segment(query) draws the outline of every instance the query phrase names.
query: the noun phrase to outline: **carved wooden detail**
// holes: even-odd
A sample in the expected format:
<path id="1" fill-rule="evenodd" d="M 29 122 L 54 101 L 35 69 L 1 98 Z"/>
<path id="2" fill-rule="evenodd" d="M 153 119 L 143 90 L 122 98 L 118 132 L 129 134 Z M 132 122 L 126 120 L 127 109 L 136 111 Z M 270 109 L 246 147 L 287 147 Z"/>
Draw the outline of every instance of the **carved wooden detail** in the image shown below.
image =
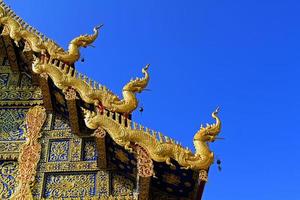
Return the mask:
<path id="1" fill-rule="evenodd" d="M 27 136 L 27 142 L 23 144 L 20 150 L 20 154 L 18 159 L 19 165 L 19 170 L 17 178 L 18 185 L 14 194 L 11 199 L 16 200 L 27 200 L 33 199 L 31 188 L 34 182 L 36 174 L 37 168 L 38 163 L 40 159 L 41 145 L 38 140 L 41 136 L 41 130 L 44 123 L 46 119 L 46 115 L 45 108 L 41 106 L 35 106 L 29 110 L 26 116 Z"/>
<path id="2" fill-rule="evenodd" d="M 106 133 L 104 129 L 100 128 L 99 128 L 97 129 L 96 129 L 93 135 L 94 135 L 96 139 L 96 143 L 98 154 L 98 167 L 101 169 L 106 169 L 107 167 L 107 161 L 106 148 L 105 139 Z"/>

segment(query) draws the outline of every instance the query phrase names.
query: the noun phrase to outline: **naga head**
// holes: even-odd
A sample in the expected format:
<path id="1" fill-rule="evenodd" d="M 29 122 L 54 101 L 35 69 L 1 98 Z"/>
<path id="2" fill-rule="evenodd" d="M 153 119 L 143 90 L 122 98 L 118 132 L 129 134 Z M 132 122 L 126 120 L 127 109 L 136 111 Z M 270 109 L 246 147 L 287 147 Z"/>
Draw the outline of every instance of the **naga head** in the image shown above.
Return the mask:
<path id="1" fill-rule="evenodd" d="M 149 76 L 148 69 L 150 65 L 148 63 L 142 70 L 143 75 L 144 73 L 144 77 L 142 78 L 137 78 L 134 80 L 132 80 L 123 87 L 123 91 L 129 91 L 135 93 L 139 93 L 143 91 L 147 86 L 150 78 Z"/>
<path id="2" fill-rule="evenodd" d="M 78 47 L 84 47 L 84 48 L 90 45 L 92 44 L 90 43 L 93 43 L 98 36 L 99 32 L 99 29 L 104 25 L 99 25 L 101 26 L 98 26 L 93 29 L 94 33 L 90 35 L 80 35 L 80 36 L 73 39 L 70 43 L 71 44 L 76 45 Z"/>
<path id="3" fill-rule="evenodd" d="M 216 120 L 216 123 L 212 124 L 207 124 L 206 127 L 201 126 L 200 130 L 196 133 L 194 137 L 194 141 L 212 142 L 213 142 L 218 138 L 216 138 L 219 133 L 220 133 L 221 127 L 221 122 L 218 116 L 219 108 L 218 108 L 212 113 L 212 117 Z"/>

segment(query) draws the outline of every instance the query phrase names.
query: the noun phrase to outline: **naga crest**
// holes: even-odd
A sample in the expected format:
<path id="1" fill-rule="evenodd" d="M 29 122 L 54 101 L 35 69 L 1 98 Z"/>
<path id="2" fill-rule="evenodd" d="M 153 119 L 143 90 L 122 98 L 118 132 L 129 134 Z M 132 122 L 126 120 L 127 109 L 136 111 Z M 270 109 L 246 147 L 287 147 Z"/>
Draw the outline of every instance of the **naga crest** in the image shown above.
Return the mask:
<path id="1" fill-rule="evenodd" d="M 137 78 L 134 80 L 132 80 L 127 84 L 123 87 L 123 91 L 129 91 L 133 93 L 139 93 L 145 89 L 148 83 L 150 78 L 149 76 L 148 69 L 150 65 L 148 63 L 142 70 L 143 75 L 144 73 L 144 77 L 142 78 Z"/>
<path id="2" fill-rule="evenodd" d="M 212 117 L 217 121 L 213 124 L 207 124 L 206 127 L 203 127 L 201 124 L 200 130 L 196 133 L 194 137 L 194 141 L 212 142 L 214 142 L 217 136 L 220 132 L 221 128 L 221 122 L 218 116 L 219 108 L 218 108 L 212 113 Z"/>
<path id="3" fill-rule="evenodd" d="M 51 52 L 50 55 L 54 58 L 70 64 L 74 63 L 76 61 L 80 58 L 80 50 L 79 52 L 80 47 L 86 47 L 95 41 L 95 40 L 98 36 L 99 32 L 99 29 L 103 26 L 101 25 L 94 28 L 94 33 L 90 35 L 80 35 L 80 36 L 73 39 L 70 43 L 68 48 L 68 52 L 63 52 L 59 51 L 56 49 L 54 49 L 54 52 Z"/>
<path id="4" fill-rule="evenodd" d="M 79 47 L 86 47 L 91 44 L 91 43 L 95 41 L 95 40 L 98 36 L 99 32 L 99 29 L 104 25 L 99 25 L 101 26 L 94 27 L 93 32 L 94 30 L 94 33 L 90 35 L 86 34 L 84 35 L 80 35 L 80 36 L 73 39 L 70 43 L 71 44 L 77 45 Z"/>
<path id="5" fill-rule="evenodd" d="M 63 49 L 52 40 L 48 38 L 31 26 L 26 23 L 9 8 L 4 2 L 0 0 L 0 24 L 3 28 L 2 35 L 9 35 L 13 39 L 17 46 L 19 41 L 23 40 L 25 43 L 24 51 L 31 51 L 48 55 L 52 58 L 63 62 L 67 64 L 72 64 L 77 61 L 80 57 L 80 47 L 86 47 L 95 41 L 98 36 L 100 26 L 94 27 L 94 33 L 90 35 L 81 35 L 75 38 L 69 43 L 68 50 L 66 51 Z"/>

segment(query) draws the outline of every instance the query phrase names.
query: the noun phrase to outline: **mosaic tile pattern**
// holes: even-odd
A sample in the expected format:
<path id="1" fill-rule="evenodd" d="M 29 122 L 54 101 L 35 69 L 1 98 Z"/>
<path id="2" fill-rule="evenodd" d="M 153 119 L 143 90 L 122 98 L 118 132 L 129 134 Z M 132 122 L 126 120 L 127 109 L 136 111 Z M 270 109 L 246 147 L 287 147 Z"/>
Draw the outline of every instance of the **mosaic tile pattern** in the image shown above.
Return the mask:
<path id="1" fill-rule="evenodd" d="M 10 199 L 10 198 L 13 193 L 16 186 L 15 177 L 16 179 L 17 172 L 17 168 L 18 166 L 16 161 L 0 161 L 0 199 Z"/>
<path id="2" fill-rule="evenodd" d="M 25 136 L 24 134 L 26 130 L 25 127 L 25 118 L 27 111 L 27 109 L 0 109 L 0 141 L 8 141 L 25 140 Z"/>
<path id="3" fill-rule="evenodd" d="M 0 76 L 0 87 L 3 87 L 8 86 L 9 78 L 9 74 L 7 73 L 1 73 Z"/>
<path id="4" fill-rule="evenodd" d="M 50 146 L 49 151 L 49 162 L 53 162 L 66 161 L 68 160 L 69 148 L 69 141 L 67 140 L 60 140 L 56 141 L 51 141 L 49 145 Z"/>
<path id="5" fill-rule="evenodd" d="M 44 197 L 47 198 L 74 198 L 87 197 L 91 197 L 96 195 L 96 173 L 79 173 L 75 174 L 52 174 L 46 175 L 46 183 L 44 193 Z"/>
<path id="6" fill-rule="evenodd" d="M 95 140 L 84 140 L 83 153 L 83 160 L 86 161 L 97 160 L 97 153 Z"/>

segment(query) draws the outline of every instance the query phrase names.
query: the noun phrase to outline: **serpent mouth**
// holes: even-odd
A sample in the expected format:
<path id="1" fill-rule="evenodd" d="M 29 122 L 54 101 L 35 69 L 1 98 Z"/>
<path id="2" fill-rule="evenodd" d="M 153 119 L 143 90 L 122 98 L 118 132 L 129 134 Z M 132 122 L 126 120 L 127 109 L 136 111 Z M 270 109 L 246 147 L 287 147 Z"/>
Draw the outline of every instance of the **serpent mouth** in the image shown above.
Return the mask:
<path id="1" fill-rule="evenodd" d="M 203 136 L 205 141 L 212 142 L 213 142 L 217 139 L 222 139 L 217 137 L 218 136 L 218 132 L 210 131 L 211 130 L 206 130 Z"/>
<path id="2" fill-rule="evenodd" d="M 208 135 L 208 141 L 210 142 L 214 142 L 216 140 L 216 136 L 214 135 Z"/>
<path id="3" fill-rule="evenodd" d="M 85 41 L 82 42 L 82 47 L 86 48 L 88 45 L 89 44 Z"/>
<path id="4" fill-rule="evenodd" d="M 207 137 L 207 141 L 212 142 L 214 142 L 216 140 L 221 140 L 225 139 L 221 137 L 216 137 L 219 135 L 217 134 L 209 133 L 205 136 Z"/>

